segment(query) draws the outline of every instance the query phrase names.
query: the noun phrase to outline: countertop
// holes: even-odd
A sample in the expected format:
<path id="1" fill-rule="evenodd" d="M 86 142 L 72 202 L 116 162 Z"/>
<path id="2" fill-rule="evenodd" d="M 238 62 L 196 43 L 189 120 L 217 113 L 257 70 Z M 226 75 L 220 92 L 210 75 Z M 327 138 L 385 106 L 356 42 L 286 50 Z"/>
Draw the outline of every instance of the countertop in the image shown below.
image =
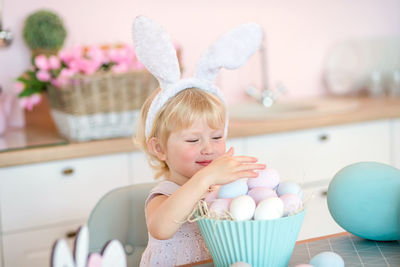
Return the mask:
<path id="1" fill-rule="evenodd" d="M 377 241 L 367 240 L 353 235 L 347 232 L 335 234 L 306 240 L 298 241 L 295 246 L 288 267 L 293 267 L 302 264 L 309 263 L 312 257 L 322 252 L 331 251 L 335 252 L 343 258 L 346 267 L 366 266 L 387 267 L 391 267 L 400 266 L 400 259 L 398 256 L 398 252 L 400 248 L 400 241 Z M 204 267 L 213 267 L 214 265 L 211 260 L 206 260 L 206 261 L 179 266 L 182 267 L 189 267 L 193 266 Z"/>
<path id="2" fill-rule="evenodd" d="M 325 98 L 308 99 L 308 102 L 322 103 L 321 105 L 335 104 L 321 112 L 310 111 L 310 112 L 287 113 L 281 116 L 277 116 L 261 120 L 242 120 L 231 118 L 229 126 L 228 137 L 232 138 L 291 131 L 327 126 L 352 123 L 375 120 L 395 118 L 400 118 L 400 98 Z M 115 153 L 131 152 L 138 149 L 132 138 L 117 138 L 113 139 L 85 142 L 65 142 L 59 141 L 56 145 L 48 146 L 36 146 L 29 148 L 0 152 L 0 167 L 12 166 L 50 161 L 92 156 Z M 49 126 L 45 135 L 42 131 L 37 138 L 43 139 L 43 135 L 50 136 L 57 139 L 56 129 Z M 356 101 L 358 104 L 351 108 L 341 109 L 340 107 L 341 103 L 348 103 L 348 101 Z M 36 125 L 29 124 L 24 131 L 30 132 Z M 335 106 L 338 107 L 335 111 Z"/>

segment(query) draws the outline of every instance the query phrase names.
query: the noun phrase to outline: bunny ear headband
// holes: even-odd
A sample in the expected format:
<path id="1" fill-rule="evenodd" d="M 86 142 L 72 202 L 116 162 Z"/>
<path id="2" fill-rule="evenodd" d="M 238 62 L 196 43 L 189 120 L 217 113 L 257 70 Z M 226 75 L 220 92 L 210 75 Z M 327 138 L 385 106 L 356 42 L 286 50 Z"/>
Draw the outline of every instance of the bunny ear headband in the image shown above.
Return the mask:
<path id="1" fill-rule="evenodd" d="M 145 16 L 140 16 L 135 19 L 133 29 L 133 36 L 136 54 L 140 62 L 158 79 L 161 90 L 156 96 L 152 102 L 149 109 L 145 125 L 145 133 L 146 139 L 149 138 L 150 134 L 156 115 L 166 102 L 180 92 L 188 88 L 198 88 L 212 93 L 220 98 L 224 102 L 223 97 L 219 90 L 213 83 L 218 73 L 221 68 L 232 69 L 236 69 L 240 67 L 258 50 L 263 38 L 263 31 L 260 25 L 252 23 L 243 24 L 226 33 L 217 40 L 214 44 L 210 46 L 200 58 L 197 64 L 194 76 L 190 78 L 180 79 L 181 74 L 175 48 L 172 43 L 167 32 L 156 23 Z M 227 133 L 228 118 L 225 125 L 225 137 Z"/>

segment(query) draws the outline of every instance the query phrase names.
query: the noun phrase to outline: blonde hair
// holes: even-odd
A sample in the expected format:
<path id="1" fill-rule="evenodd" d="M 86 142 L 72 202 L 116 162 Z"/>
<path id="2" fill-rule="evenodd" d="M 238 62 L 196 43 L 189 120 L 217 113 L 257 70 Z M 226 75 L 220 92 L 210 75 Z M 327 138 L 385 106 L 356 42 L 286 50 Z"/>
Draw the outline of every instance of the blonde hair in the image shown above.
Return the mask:
<path id="1" fill-rule="evenodd" d="M 153 100 L 161 88 L 158 88 L 145 102 L 142 107 L 137 129 L 136 134 L 136 141 L 139 146 L 149 157 L 149 164 L 156 172 L 156 178 L 163 176 L 167 176 L 169 172 L 169 168 L 165 162 L 158 159 L 154 154 L 149 151 L 147 143 L 153 137 L 158 138 L 163 149 L 165 149 L 169 137 L 172 132 L 186 129 L 190 127 L 193 123 L 199 119 L 204 119 L 212 129 L 224 128 L 226 117 L 226 109 L 224 103 L 216 95 L 200 89 L 194 88 L 189 88 L 182 91 L 170 99 L 165 104 L 156 115 L 149 138 L 145 138 L 145 124 L 148 111 Z"/>

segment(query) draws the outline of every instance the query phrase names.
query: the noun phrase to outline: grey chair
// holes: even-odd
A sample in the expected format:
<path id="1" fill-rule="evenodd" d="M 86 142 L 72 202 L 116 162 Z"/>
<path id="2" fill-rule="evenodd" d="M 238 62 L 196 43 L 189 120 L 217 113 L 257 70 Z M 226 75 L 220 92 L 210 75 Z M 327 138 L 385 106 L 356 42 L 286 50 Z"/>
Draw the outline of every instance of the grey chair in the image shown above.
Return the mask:
<path id="1" fill-rule="evenodd" d="M 141 255 L 147 245 L 148 239 L 147 227 L 145 220 L 144 207 L 145 201 L 150 191 L 157 183 L 145 183 L 126 186 L 112 190 L 101 198 L 92 211 L 90 215 L 87 223 L 89 230 L 89 252 L 92 253 L 96 252 L 101 253 L 104 246 L 112 239 L 118 239 L 124 247 L 127 257 L 128 266 L 139 266 Z"/>

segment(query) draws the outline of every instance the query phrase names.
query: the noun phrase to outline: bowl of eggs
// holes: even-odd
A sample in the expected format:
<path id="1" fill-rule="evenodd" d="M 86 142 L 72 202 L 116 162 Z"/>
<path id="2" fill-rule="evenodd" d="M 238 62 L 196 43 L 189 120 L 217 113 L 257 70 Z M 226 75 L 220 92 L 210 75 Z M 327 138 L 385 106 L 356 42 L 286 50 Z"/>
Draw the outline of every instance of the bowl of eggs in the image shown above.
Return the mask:
<path id="1" fill-rule="evenodd" d="M 196 214 L 196 220 L 216 267 L 223 266 L 229 266 L 237 262 L 245 262 L 254 267 L 269 266 L 279 267 L 288 266 L 305 214 L 303 202 L 303 194 L 300 186 L 292 182 L 281 182 L 279 172 L 273 168 L 260 171 L 258 178 L 240 179 L 228 184 L 222 185 L 219 189 L 208 194 L 203 201 L 199 201 L 199 207 Z"/>

